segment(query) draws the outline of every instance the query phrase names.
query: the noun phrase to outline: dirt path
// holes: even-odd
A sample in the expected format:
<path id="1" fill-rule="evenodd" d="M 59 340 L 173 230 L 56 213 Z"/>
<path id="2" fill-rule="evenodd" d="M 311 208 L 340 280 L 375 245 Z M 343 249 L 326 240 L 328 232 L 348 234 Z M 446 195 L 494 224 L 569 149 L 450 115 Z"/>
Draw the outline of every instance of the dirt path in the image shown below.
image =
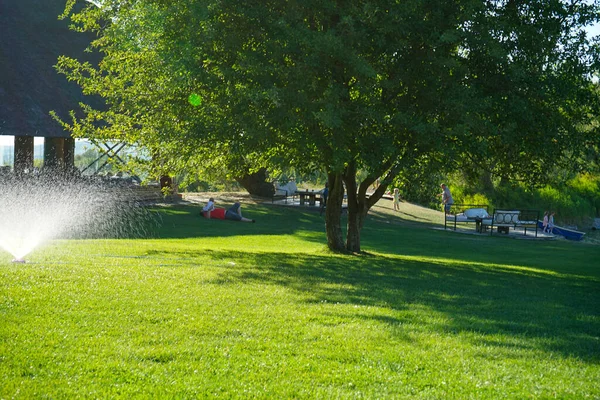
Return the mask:
<path id="1" fill-rule="evenodd" d="M 268 201 L 268 199 L 252 196 L 246 192 L 197 192 L 193 193 L 182 193 L 182 197 L 184 201 L 200 204 L 205 203 L 212 197 L 214 198 L 217 204 L 222 203 L 230 203 L 239 202 L 243 204 L 259 204 Z"/>

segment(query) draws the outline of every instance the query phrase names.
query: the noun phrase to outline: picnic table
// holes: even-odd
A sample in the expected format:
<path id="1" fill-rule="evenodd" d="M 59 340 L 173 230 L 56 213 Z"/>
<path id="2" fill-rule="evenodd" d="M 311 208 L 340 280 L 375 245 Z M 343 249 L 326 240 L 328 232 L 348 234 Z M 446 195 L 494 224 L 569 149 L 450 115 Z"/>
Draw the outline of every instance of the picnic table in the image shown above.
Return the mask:
<path id="1" fill-rule="evenodd" d="M 316 205 L 317 200 L 320 204 L 322 200 L 322 199 L 320 190 L 315 192 L 314 190 L 310 191 L 308 191 L 308 189 L 304 191 L 296 191 L 295 194 L 299 196 L 299 199 L 300 205 L 305 205 L 307 201 L 310 206 L 312 206 Z"/>

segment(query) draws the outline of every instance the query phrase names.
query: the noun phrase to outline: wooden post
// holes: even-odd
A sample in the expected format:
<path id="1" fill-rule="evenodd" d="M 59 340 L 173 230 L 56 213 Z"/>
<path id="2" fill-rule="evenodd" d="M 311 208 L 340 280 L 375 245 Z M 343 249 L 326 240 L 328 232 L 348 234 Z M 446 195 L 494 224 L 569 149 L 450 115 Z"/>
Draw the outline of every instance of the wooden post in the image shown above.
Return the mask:
<path id="1" fill-rule="evenodd" d="M 65 138 L 55 137 L 46 137 L 44 141 L 44 168 L 53 169 L 64 168 L 65 162 L 64 154 L 65 152 Z"/>
<path id="2" fill-rule="evenodd" d="M 21 174 L 26 172 L 30 172 L 33 170 L 34 162 L 34 136 L 14 136 L 14 170 L 15 174 Z"/>
<path id="3" fill-rule="evenodd" d="M 75 166 L 74 162 L 75 154 L 75 138 L 69 137 L 64 139 L 64 164 L 66 171 L 70 171 L 74 170 Z"/>

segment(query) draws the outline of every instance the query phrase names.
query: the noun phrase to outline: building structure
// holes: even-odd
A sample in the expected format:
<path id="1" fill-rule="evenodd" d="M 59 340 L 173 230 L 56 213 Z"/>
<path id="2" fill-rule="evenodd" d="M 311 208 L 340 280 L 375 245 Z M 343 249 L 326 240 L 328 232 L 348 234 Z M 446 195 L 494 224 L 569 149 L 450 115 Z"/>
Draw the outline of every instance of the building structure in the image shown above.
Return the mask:
<path id="1" fill-rule="evenodd" d="M 68 120 L 70 111 L 79 109 L 79 102 L 91 102 L 83 95 L 79 86 L 57 73 L 54 67 L 60 54 L 82 59 L 91 58 L 83 51 L 90 45 L 91 36 L 69 30 L 68 20 L 60 20 L 59 16 L 64 10 L 65 0 L 1 0 L 0 8 L 0 135 L 14 135 L 14 171 L 18 173 L 33 169 L 34 151 L 34 137 L 44 137 L 44 167 L 59 168 L 72 168 L 74 161 L 75 141 L 50 114 L 52 110 L 61 118 Z"/>

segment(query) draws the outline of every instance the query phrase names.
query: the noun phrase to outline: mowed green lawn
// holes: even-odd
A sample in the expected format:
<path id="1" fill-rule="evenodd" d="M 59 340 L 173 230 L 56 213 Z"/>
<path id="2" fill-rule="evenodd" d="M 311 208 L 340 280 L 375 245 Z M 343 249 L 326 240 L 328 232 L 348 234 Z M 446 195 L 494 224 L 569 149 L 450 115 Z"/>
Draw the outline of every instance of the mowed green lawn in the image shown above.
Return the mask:
<path id="1" fill-rule="evenodd" d="M 162 208 L 161 226 L 151 239 L 56 240 L 29 255 L 27 264 L 13 264 L 7 252 L 0 257 L 0 399 L 63 398 L 316 398 L 398 398 L 447 399 L 600 398 L 600 246 L 560 241 L 537 241 L 463 235 L 405 222 L 409 214 L 375 214 L 363 229 L 362 244 L 366 254 L 358 256 L 332 254 L 325 249 L 324 222 L 317 212 L 252 204 L 244 210 L 257 224 L 201 219 L 195 206 Z"/>

